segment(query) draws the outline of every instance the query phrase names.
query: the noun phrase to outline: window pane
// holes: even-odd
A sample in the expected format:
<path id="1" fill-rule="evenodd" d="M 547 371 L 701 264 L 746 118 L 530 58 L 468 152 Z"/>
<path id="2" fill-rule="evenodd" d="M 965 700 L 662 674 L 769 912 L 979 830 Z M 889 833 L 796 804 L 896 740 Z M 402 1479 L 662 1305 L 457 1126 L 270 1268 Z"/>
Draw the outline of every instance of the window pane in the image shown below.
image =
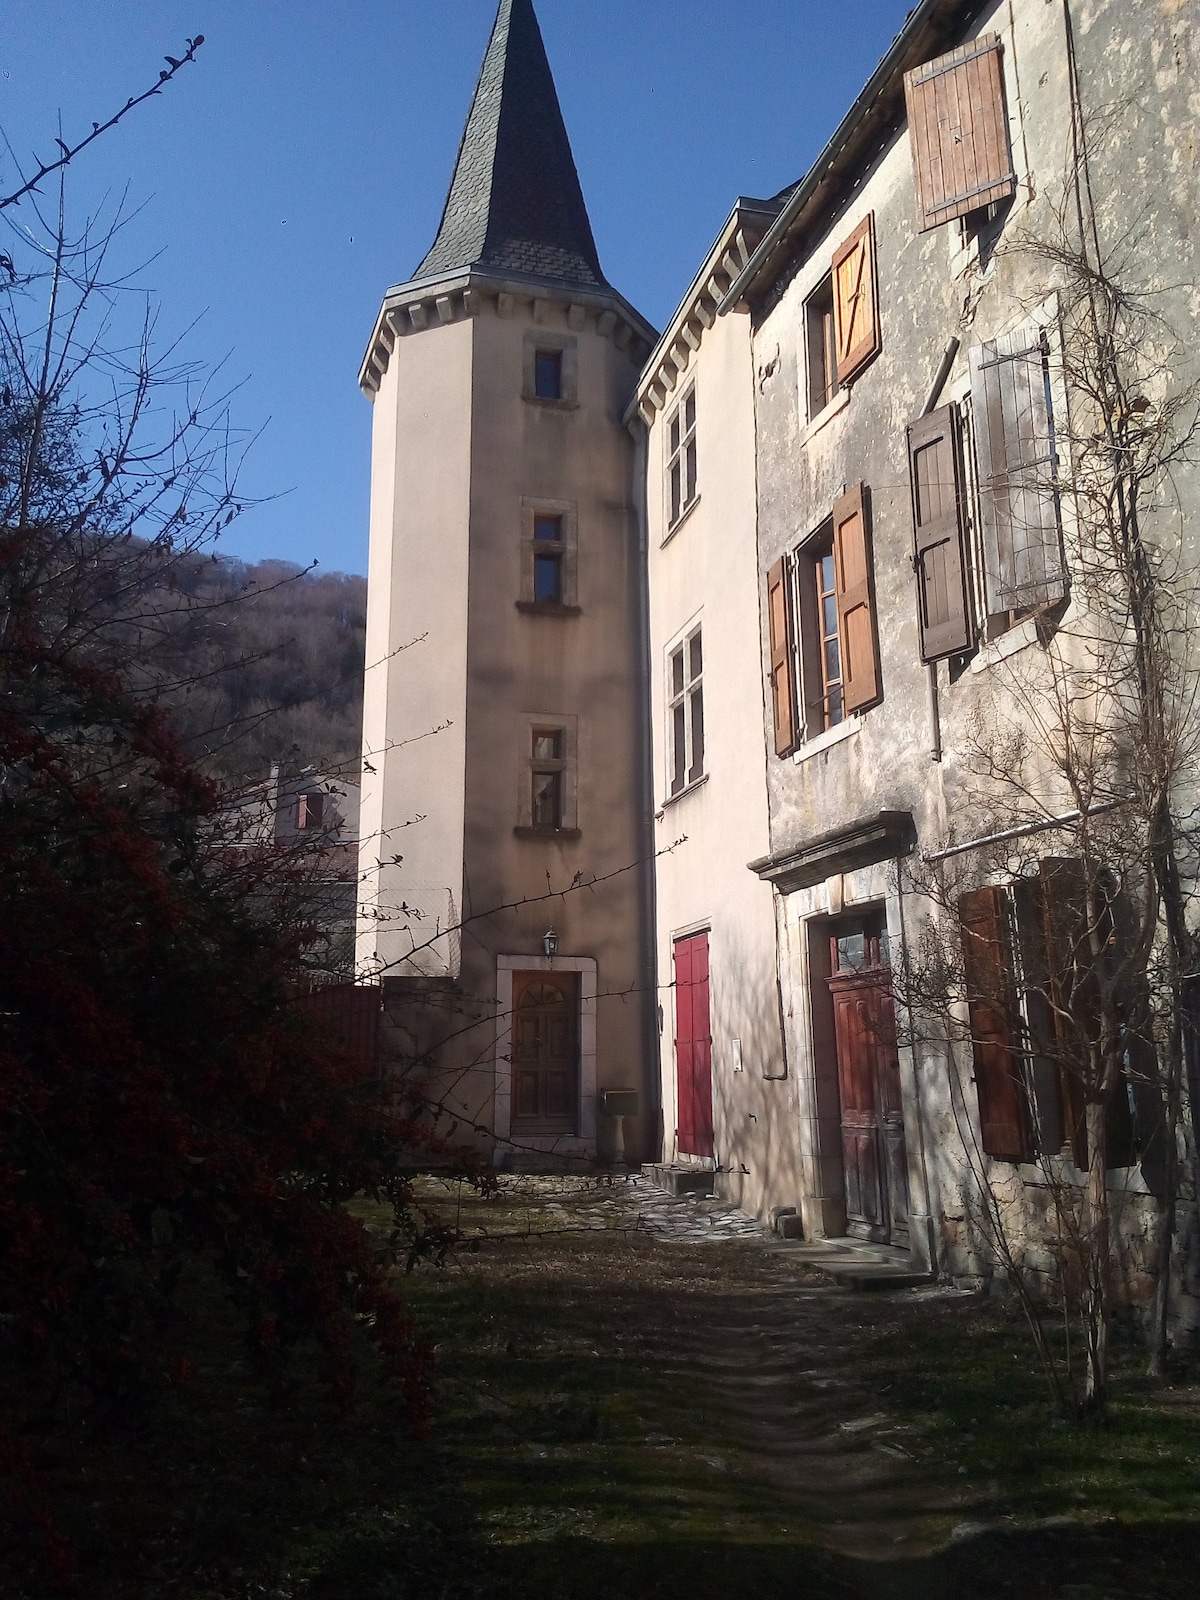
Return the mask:
<path id="1" fill-rule="evenodd" d="M 557 399 L 562 398 L 562 352 L 538 350 L 535 356 L 535 393 L 538 398 Z"/>
<path id="2" fill-rule="evenodd" d="M 822 600 L 822 614 L 823 630 L 826 636 L 837 632 L 837 609 L 836 596 L 827 593 Z"/>
<path id="3" fill-rule="evenodd" d="M 684 686 L 684 654 L 682 648 L 672 654 L 671 661 L 670 674 L 671 692 L 672 696 L 682 693 Z"/>
<path id="4" fill-rule="evenodd" d="M 556 772 L 534 772 L 532 780 L 532 818 L 534 826 L 552 828 L 561 827 L 561 795 L 562 773 Z"/>
<path id="5" fill-rule="evenodd" d="M 561 730 L 536 730 L 533 735 L 533 756 L 535 760 L 562 760 L 563 738 Z"/>
<path id="6" fill-rule="evenodd" d="M 690 696 L 691 723 L 692 739 L 691 762 L 688 775 L 690 781 L 694 781 L 704 773 L 704 728 L 703 689 L 697 689 Z"/>
<path id="7" fill-rule="evenodd" d="M 682 508 L 682 479 L 680 462 L 676 460 L 671 469 L 671 522 L 677 521 Z"/>
<path id="8" fill-rule="evenodd" d="M 831 684 L 840 679 L 840 653 L 837 637 L 825 640 L 825 661 L 826 681 Z"/>
<path id="9" fill-rule="evenodd" d="M 698 631 L 689 642 L 689 675 L 691 682 L 700 677 L 703 668 L 702 649 L 702 635 Z"/>
<path id="10" fill-rule="evenodd" d="M 563 520 L 561 516 L 538 516 L 534 520 L 534 536 L 536 541 L 552 541 L 561 542 L 563 535 Z"/>
<path id="11" fill-rule="evenodd" d="M 558 554 L 540 554 L 535 557 L 535 573 L 534 596 L 535 601 L 554 603 L 562 603 L 562 557 Z"/>
<path id="12" fill-rule="evenodd" d="M 695 497 L 697 485 L 697 453 L 694 439 L 688 446 L 686 452 L 686 500 L 689 504 Z"/>
<path id="13" fill-rule="evenodd" d="M 680 420 L 678 412 L 671 419 L 669 431 L 669 446 L 671 455 L 675 454 L 679 448 L 681 435 Z"/>
<path id="14" fill-rule="evenodd" d="M 672 769 L 671 792 L 676 793 L 684 786 L 686 769 L 686 728 L 684 703 L 680 702 L 673 708 L 672 725 Z"/>
<path id="15" fill-rule="evenodd" d="M 696 419 L 696 404 L 694 391 L 687 396 L 685 403 L 685 429 L 689 432 L 695 427 Z"/>
<path id="16" fill-rule="evenodd" d="M 827 726 L 832 727 L 840 724 L 844 719 L 842 691 L 840 685 L 830 689 L 827 712 Z"/>

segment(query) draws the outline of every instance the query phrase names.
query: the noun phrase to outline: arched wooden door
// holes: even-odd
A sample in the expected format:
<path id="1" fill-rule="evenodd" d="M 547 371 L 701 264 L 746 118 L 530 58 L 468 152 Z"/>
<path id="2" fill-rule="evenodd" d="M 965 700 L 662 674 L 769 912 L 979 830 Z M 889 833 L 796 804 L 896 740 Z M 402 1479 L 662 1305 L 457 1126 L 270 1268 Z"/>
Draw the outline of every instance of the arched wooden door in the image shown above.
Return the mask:
<path id="1" fill-rule="evenodd" d="M 890 968 L 886 959 L 886 938 L 869 930 L 831 938 L 834 971 L 828 982 L 833 1005 L 841 1110 L 842 1148 L 848 1232 L 875 1241 L 906 1245 L 909 1239 L 907 1158 Z"/>
<path id="2" fill-rule="evenodd" d="M 572 1133 L 576 1132 L 579 1044 L 579 977 L 578 973 L 517 972 L 513 976 L 511 1127 L 515 1131 L 537 1134 Z"/>

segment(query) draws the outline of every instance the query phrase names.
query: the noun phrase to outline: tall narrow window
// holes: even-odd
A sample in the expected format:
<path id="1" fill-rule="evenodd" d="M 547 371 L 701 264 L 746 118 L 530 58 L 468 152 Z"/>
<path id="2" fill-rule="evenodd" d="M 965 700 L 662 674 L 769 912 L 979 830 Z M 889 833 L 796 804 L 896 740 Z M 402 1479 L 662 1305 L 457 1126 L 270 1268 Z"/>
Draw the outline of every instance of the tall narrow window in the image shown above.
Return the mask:
<path id="1" fill-rule="evenodd" d="M 812 553 L 814 588 L 818 620 L 821 667 L 821 710 L 823 727 L 827 729 L 842 723 L 844 716 L 841 652 L 838 623 L 837 590 L 832 535 Z"/>
<path id="2" fill-rule="evenodd" d="M 538 349 L 535 354 L 534 365 L 534 391 L 538 399 L 559 400 L 563 398 L 563 353 L 561 349 Z"/>
<path id="3" fill-rule="evenodd" d="M 810 419 L 816 416 L 837 397 L 839 390 L 833 280 L 830 274 L 805 303 L 805 321 L 808 409 Z"/>
<path id="4" fill-rule="evenodd" d="M 563 824 L 564 781 L 565 765 L 564 735 L 562 729 L 534 729 L 532 733 L 531 796 L 531 818 L 534 829 L 559 830 Z"/>
<path id="5" fill-rule="evenodd" d="M 668 427 L 669 458 L 668 466 L 669 525 L 673 526 L 696 499 L 697 489 L 696 397 L 694 385 L 688 391 L 671 417 Z"/>
<path id="6" fill-rule="evenodd" d="M 668 664 L 669 764 L 671 795 L 677 794 L 704 775 L 705 742 L 703 692 L 703 648 L 701 630 L 697 630 L 670 652 Z"/>
<path id="7" fill-rule="evenodd" d="M 537 515 L 534 519 L 534 589 L 533 598 L 537 603 L 562 604 L 564 599 L 564 566 L 565 546 L 562 515 Z"/>

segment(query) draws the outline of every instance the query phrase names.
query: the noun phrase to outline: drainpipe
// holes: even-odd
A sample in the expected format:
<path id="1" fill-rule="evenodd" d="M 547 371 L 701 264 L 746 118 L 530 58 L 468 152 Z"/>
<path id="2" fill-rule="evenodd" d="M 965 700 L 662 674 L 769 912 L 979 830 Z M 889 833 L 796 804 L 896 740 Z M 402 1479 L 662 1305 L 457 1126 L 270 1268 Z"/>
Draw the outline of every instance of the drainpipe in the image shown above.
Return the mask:
<path id="1" fill-rule="evenodd" d="M 941 734 L 937 671 L 937 662 L 927 664 L 927 702 L 931 735 L 930 754 L 933 761 L 941 762 L 943 750 Z M 959 337 L 952 336 L 946 346 L 936 374 L 920 413 L 922 417 L 929 415 L 936 407 L 960 347 Z"/>
<path id="2" fill-rule="evenodd" d="M 658 986 L 653 757 L 650 698 L 651 669 L 648 576 L 648 526 L 646 496 L 648 430 L 636 409 L 626 424 L 634 442 L 633 510 L 636 522 L 637 661 L 638 669 L 637 711 L 640 748 L 638 798 L 640 821 L 640 843 L 644 864 L 641 876 L 641 907 L 644 987 L 643 1004 L 644 1103 L 642 1159 L 662 1160 L 663 1141 Z"/>

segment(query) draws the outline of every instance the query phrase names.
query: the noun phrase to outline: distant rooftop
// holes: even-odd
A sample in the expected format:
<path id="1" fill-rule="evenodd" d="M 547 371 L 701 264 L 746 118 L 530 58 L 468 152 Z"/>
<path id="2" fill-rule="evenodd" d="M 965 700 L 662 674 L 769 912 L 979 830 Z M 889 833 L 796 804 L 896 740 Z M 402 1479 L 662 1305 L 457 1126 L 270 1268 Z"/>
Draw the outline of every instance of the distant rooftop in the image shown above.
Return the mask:
<path id="1" fill-rule="evenodd" d="M 576 168 L 532 0 L 501 0 L 462 140 L 444 212 L 435 242 L 414 275 L 418 279 L 478 266 L 596 287 L 605 285 Z"/>

